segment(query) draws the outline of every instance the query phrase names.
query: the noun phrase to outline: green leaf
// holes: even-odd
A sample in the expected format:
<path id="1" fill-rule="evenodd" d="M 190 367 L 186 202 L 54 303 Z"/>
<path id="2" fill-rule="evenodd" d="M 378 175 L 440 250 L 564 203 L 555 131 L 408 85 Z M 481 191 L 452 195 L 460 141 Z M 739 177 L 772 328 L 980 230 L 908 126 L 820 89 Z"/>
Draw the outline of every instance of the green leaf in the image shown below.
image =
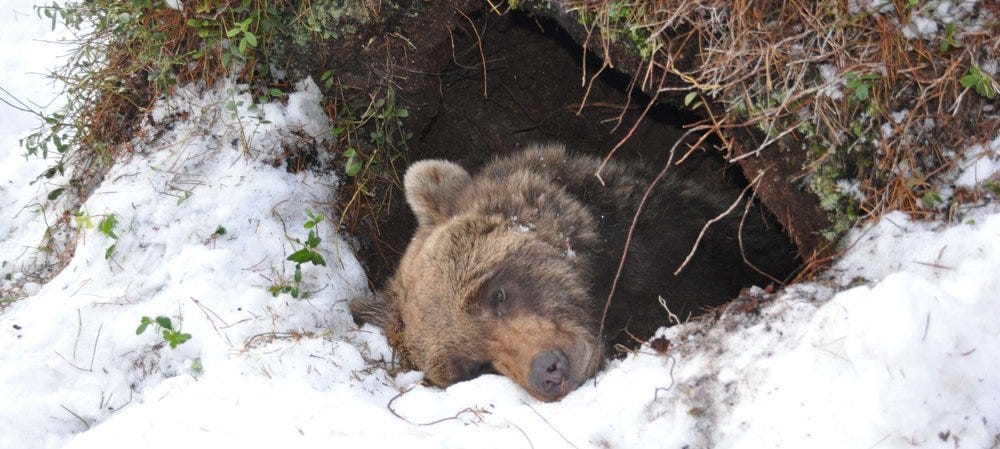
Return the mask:
<path id="1" fill-rule="evenodd" d="M 307 248 L 304 248 L 299 250 L 288 256 L 286 260 L 298 263 L 304 263 L 312 261 L 312 251 Z"/>
<path id="2" fill-rule="evenodd" d="M 226 33 L 226 37 L 231 38 L 239 34 L 243 31 L 241 28 L 230 28 Z"/>
<path id="3" fill-rule="evenodd" d="M 294 276 L 294 281 L 297 283 L 301 283 L 302 277 L 301 266 L 300 264 L 296 264 L 296 266 Z"/>
<path id="4" fill-rule="evenodd" d="M 692 91 L 685 96 L 684 100 L 684 104 L 685 106 L 689 106 L 694 99 L 697 98 L 698 92 L 696 91 Z"/>
<path id="5" fill-rule="evenodd" d="M 170 346 L 175 349 L 177 345 L 182 344 L 190 340 L 192 337 L 190 334 L 186 333 L 179 333 L 181 334 L 177 334 L 174 340 L 175 343 Z"/>
<path id="6" fill-rule="evenodd" d="M 136 331 L 136 335 L 139 335 L 145 332 L 145 331 L 152 322 L 152 320 L 147 316 L 143 316 L 141 319 L 141 324 L 137 327 Z"/>
<path id="7" fill-rule="evenodd" d="M 272 87 L 268 89 L 268 94 L 273 97 L 279 97 L 284 96 L 284 92 L 281 89 Z"/>
<path id="8" fill-rule="evenodd" d="M 115 234 L 114 229 L 117 225 L 117 219 L 116 214 L 112 213 L 104 217 L 99 223 L 97 227 L 98 231 L 110 238 L 118 240 L 118 236 Z"/>
<path id="9" fill-rule="evenodd" d="M 961 78 L 960 82 L 963 87 L 972 88 L 980 95 L 992 100 L 996 98 L 998 92 L 1000 92 L 1000 85 L 986 73 L 981 71 L 978 66 L 972 64 L 967 75 Z"/>
<path id="10" fill-rule="evenodd" d="M 54 200 L 60 196 L 63 192 L 65 188 L 57 188 L 52 191 L 47 195 L 47 199 L 50 201 Z"/>
<path id="11" fill-rule="evenodd" d="M 408 109 L 401 108 L 396 111 L 396 116 L 400 118 L 407 118 L 409 115 Z"/>
<path id="12" fill-rule="evenodd" d="M 107 248 L 105 252 L 105 259 L 107 260 L 111 259 L 112 256 L 116 249 L 116 244 L 113 244 Z"/>
<path id="13" fill-rule="evenodd" d="M 252 47 L 256 48 L 258 46 L 258 42 L 257 38 L 255 34 L 249 31 L 245 31 L 244 34 L 244 40 L 249 43 Z"/>
<path id="14" fill-rule="evenodd" d="M 154 321 L 162 328 L 169 330 L 173 329 L 171 320 L 167 317 L 163 316 L 158 316 Z"/>
<path id="15" fill-rule="evenodd" d="M 350 177 L 355 177 L 361 170 L 363 166 L 360 162 L 349 160 L 345 169 L 345 173 Z"/>
<path id="16" fill-rule="evenodd" d="M 322 266 L 326 266 L 325 260 L 324 259 L 318 252 L 314 252 L 313 254 L 312 252 L 312 257 L 311 262 L 315 265 Z"/>

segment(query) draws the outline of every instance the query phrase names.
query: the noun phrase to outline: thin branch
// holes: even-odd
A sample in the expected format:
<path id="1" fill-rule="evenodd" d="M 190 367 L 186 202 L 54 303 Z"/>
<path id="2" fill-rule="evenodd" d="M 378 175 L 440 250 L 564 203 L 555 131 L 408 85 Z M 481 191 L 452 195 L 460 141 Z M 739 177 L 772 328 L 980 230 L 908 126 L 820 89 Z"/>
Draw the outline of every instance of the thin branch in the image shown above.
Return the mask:
<path id="1" fill-rule="evenodd" d="M 711 225 L 721 220 L 739 205 L 748 190 L 760 180 L 763 175 L 762 171 L 743 190 L 730 207 L 720 214 L 707 222 L 703 227 L 700 232 L 690 252 L 681 265 L 672 273 L 675 275 L 679 274 L 691 260 L 699 247 L 700 243 L 708 229 Z"/>

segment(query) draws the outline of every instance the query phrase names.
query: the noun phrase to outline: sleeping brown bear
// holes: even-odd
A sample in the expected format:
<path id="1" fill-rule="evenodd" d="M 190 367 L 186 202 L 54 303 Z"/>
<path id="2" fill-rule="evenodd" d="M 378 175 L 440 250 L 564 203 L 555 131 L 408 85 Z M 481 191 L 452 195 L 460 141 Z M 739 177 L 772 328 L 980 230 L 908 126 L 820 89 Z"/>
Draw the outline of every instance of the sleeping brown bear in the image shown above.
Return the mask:
<path id="1" fill-rule="evenodd" d="M 686 257 L 705 223 L 728 208 L 740 192 L 720 187 L 710 189 L 690 181 L 667 177 L 659 183 L 635 226 L 623 272 L 603 327 L 602 315 L 636 209 L 653 177 L 637 164 L 612 161 L 601 170 L 604 184 L 594 175 L 601 161 L 589 156 L 570 154 L 560 144 L 534 147 L 488 163 L 474 177 L 455 163 L 431 159 L 416 163 L 406 172 L 404 184 L 407 200 L 417 218 L 418 227 L 381 300 L 356 300 L 351 306 L 356 318 L 383 326 L 393 347 L 409 365 L 424 371 L 428 380 L 441 388 L 492 371 L 510 377 L 538 399 L 549 401 L 560 398 L 595 374 L 601 364 L 607 343 L 649 336 L 669 317 L 658 299 L 662 297 L 670 310 L 682 316 L 729 300 L 744 286 L 768 281 L 744 263 L 736 237 L 743 208 L 710 229 L 694 258 L 677 277 L 673 273 Z M 778 263 L 763 265 L 781 275 L 788 273 L 792 249 L 787 239 L 758 212 L 749 213 L 742 229 L 746 253 L 769 254 Z"/>

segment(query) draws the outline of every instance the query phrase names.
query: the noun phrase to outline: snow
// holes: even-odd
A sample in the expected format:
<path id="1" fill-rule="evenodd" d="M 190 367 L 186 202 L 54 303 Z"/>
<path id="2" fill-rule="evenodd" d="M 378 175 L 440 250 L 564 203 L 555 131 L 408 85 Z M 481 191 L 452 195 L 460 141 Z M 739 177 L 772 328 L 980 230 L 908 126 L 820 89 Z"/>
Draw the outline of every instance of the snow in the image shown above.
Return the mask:
<path id="1" fill-rule="evenodd" d="M 1000 134 L 991 141 L 983 145 L 976 145 L 969 149 L 966 153 L 965 163 L 961 164 L 961 171 L 956 180 L 956 186 L 973 187 L 985 181 L 995 177 L 1000 170 Z"/>
<path id="2" fill-rule="evenodd" d="M 34 249 L 40 244 L 46 228 L 46 220 L 38 220 L 38 203 L 24 200 L 47 193 L 47 183 L 43 181 L 34 182 L 36 177 L 52 164 L 37 157 L 25 158 L 18 141 L 39 125 L 38 117 L 18 109 L 51 110 L 57 105 L 58 87 L 48 82 L 41 76 L 67 48 L 51 43 L 62 37 L 62 33 L 50 31 L 50 22 L 38 20 L 29 3 L 1 0 L 0 5 L 0 21 L 5 25 L 0 28 L 0 58 L 4 63 L 0 80 L 0 110 L 4 114 L 0 124 L 0 297 L 9 287 L 10 281 L 1 276 L 7 273 L 13 274 L 11 278 L 30 291 L 37 286 L 26 281 L 18 269 L 11 271 L 14 267 L 25 268 L 42 262 L 47 256 L 37 254 Z M 61 177 L 54 182 L 65 181 Z"/>
<path id="3" fill-rule="evenodd" d="M 346 308 L 350 298 L 371 293 L 351 247 L 333 228 L 332 202 L 339 182 L 332 174 L 291 173 L 273 161 L 304 134 L 321 140 L 330 131 L 315 83 L 304 79 L 285 100 L 253 109 L 244 85 L 187 86 L 159 104 L 153 114 L 157 123 L 172 122 L 171 130 L 159 135 L 148 128 L 129 156 L 119 161 L 80 210 L 95 224 L 112 213 L 117 217 L 116 240 L 91 227 L 78 228 L 76 250 L 65 269 L 46 283 L 23 292 L 0 312 L 0 448 L 195 447 L 474 447 L 908 448 L 912 447 L 985 448 L 1000 439 L 1000 378 L 993 373 L 1000 354 L 999 302 L 1000 206 L 971 207 L 957 224 L 915 222 L 898 213 L 851 232 L 848 251 L 831 270 L 814 283 L 795 285 L 771 296 L 758 289 L 736 303 L 714 324 L 695 322 L 660 330 L 670 348 L 647 346 L 607 365 L 595 378 L 557 403 L 539 403 L 506 378 L 490 374 L 443 390 L 421 384 L 420 372 L 391 373 L 389 346 L 378 328 L 354 325 Z M 46 186 L 28 184 L 48 163 L 20 156 L 15 140 L 34 125 L 32 120 L 5 108 L 0 216 L 0 255 L 10 262 L 0 272 L 18 274 L 45 227 L 45 218 L 30 212 Z M 291 280 L 294 266 L 285 259 L 306 235 L 307 210 L 327 215 L 319 229 L 326 266 L 303 265 L 304 299 L 270 295 L 267 287 Z M 42 83 L 24 71 L 55 64 L 55 54 L 38 51 L 22 65 L 5 66 L 0 85 L 23 96 Z M 47 35 L 22 15 L 6 15 L 3 42 L 45 47 L 30 37 Z M 171 349 L 155 329 L 135 335 L 141 317 L 163 316 L 193 338 Z M 226 106 L 229 102 L 240 105 L 235 116 Z"/>

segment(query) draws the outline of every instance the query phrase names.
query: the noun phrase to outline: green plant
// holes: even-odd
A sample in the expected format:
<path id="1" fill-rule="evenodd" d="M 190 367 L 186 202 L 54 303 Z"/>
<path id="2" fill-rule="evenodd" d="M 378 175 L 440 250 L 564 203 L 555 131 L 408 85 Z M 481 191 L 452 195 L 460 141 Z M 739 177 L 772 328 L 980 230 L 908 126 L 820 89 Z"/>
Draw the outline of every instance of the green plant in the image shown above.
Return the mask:
<path id="1" fill-rule="evenodd" d="M 175 348 L 179 345 L 188 341 L 193 337 L 189 334 L 183 333 L 178 329 L 174 329 L 173 324 L 170 318 L 163 316 L 158 316 L 154 319 L 147 316 L 143 316 L 140 321 L 140 325 L 136 328 L 136 335 L 142 335 L 150 325 L 156 325 L 161 331 L 162 338 L 171 348 Z"/>
<path id="2" fill-rule="evenodd" d="M 939 48 L 941 53 L 945 53 L 949 51 L 952 47 L 957 47 L 958 45 L 955 36 L 956 26 L 954 22 L 948 22 L 945 27 L 945 35 L 941 43 Z"/>
<path id="3" fill-rule="evenodd" d="M 966 88 L 972 88 L 980 95 L 992 100 L 996 98 L 997 94 L 1000 93 L 1000 84 L 989 75 L 981 70 L 977 65 L 973 64 L 970 68 L 968 73 L 960 80 L 961 85 Z"/>
<path id="4" fill-rule="evenodd" d="M 348 158 L 345 162 L 345 174 L 352 178 L 358 175 L 363 166 L 362 162 L 358 160 L 358 155 L 355 148 L 349 148 L 342 153 L 343 157 Z"/>
<path id="5" fill-rule="evenodd" d="M 303 296 L 301 290 L 302 273 L 301 268 L 302 264 L 309 263 L 319 266 L 326 266 L 325 260 L 317 250 L 318 246 L 322 241 L 317 232 L 317 227 L 324 219 L 323 214 L 314 214 L 311 210 L 306 210 L 308 220 L 304 223 L 303 227 L 308 230 L 307 238 L 304 242 L 297 239 L 295 241 L 303 246 L 285 259 L 296 263 L 292 283 L 281 283 L 270 286 L 268 290 L 273 296 L 277 296 L 282 293 L 288 293 L 294 298 L 299 298 Z"/>
<path id="6" fill-rule="evenodd" d="M 40 128 L 19 141 L 28 154 L 48 159 L 54 152 L 59 158 L 38 177 L 48 178 L 65 173 L 66 165 L 102 168 L 109 166 L 118 152 L 119 144 L 129 140 L 153 100 L 167 94 L 176 85 L 194 81 L 212 82 L 217 76 L 236 72 L 240 81 L 256 86 L 261 84 L 260 76 L 269 74 L 273 40 L 278 33 L 294 31 L 301 5 L 290 0 L 194 0 L 182 9 L 171 8 L 161 0 L 75 0 L 62 3 L 52 2 L 36 7 L 37 16 L 49 19 L 54 30 L 60 24 L 74 33 L 73 46 L 65 66 L 50 73 L 49 77 L 65 86 L 65 106 L 53 113 L 33 112 L 44 122 Z M 93 176 L 101 174 L 77 170 L 74 176 Z M 265 89 L 265 96 L 277 97 L 275 89 Z M 54 199 L 64 192 L 55 188 L 49 198 Z"/>
<path id="7" fill-rule="evenodd" d="M 698 91 L 692 91 L 685 96 L 684 101 L 684 106 L 689 107 L 692 111 L 696 110 L 704 104 L 701 100 L 695 101 L 698 97 Z"/>
<path id="8" fill-rule="evenodd" d="M 409 117 L 409 110 L 396 102 L 395 90 L 390 86 L 383 95 L 372 95 L 367 103 L 361 104 L 341 98 L 338 103 L 345 105 L 340 109 L 335 126 L 330 130 L 341 150 L 341 155 L 344 159 L 344 171 L 353 181 L 353 191 L 345 202 L 344 211 L 355 206 L 362 195 L 372 196 L 370 186 L 379 182 L 398 183 L 397 160 L 404 156 L 412 133 L 407 131 L 404 125 L 404 120 Z M 341 222 L 347 214 L 341 216 Z"/>
<path id="9" fill-rule="evenodd" d="M 935 191 L 926 191 L 921 198 L 921 200 L 925 208 L 931 209 L 935 209 L 940 207 L 944 203 L 943 199 L 939 193 Z"/>
<path id="10" fill-rule="evenodd" d="M 90 217 L 81 210 L 81 211 L 74 212 L 73 217 L 76 224 L 77 228 L 83 230 L 90 229 L 94 227 L 94 225 Z"/>
<path id="11" fill-rule="evenodd" d="M 115 251 L 117 243 L 118 237 L 114 230 L 117 227 L 118 223 L 116 214 L 112 213 L 107 215 L 98 223 L 97 228 L 100 233 L 116 241 L 112 245 L 107 248 L 105 254 L 105 259 L 110 259 Z"/>
<path id="12" fill-rule="evenodd" d="M 853 98 L 858 101 L 863 102 L 869 99 L 871 90 L 873 85 L 873 82 L 882 78 L 877 74 L 869 74 L 859 75 L 853 72 L 849 72 L 845 74 L 846 84 L 847 88 L 853 92 Z"/>

